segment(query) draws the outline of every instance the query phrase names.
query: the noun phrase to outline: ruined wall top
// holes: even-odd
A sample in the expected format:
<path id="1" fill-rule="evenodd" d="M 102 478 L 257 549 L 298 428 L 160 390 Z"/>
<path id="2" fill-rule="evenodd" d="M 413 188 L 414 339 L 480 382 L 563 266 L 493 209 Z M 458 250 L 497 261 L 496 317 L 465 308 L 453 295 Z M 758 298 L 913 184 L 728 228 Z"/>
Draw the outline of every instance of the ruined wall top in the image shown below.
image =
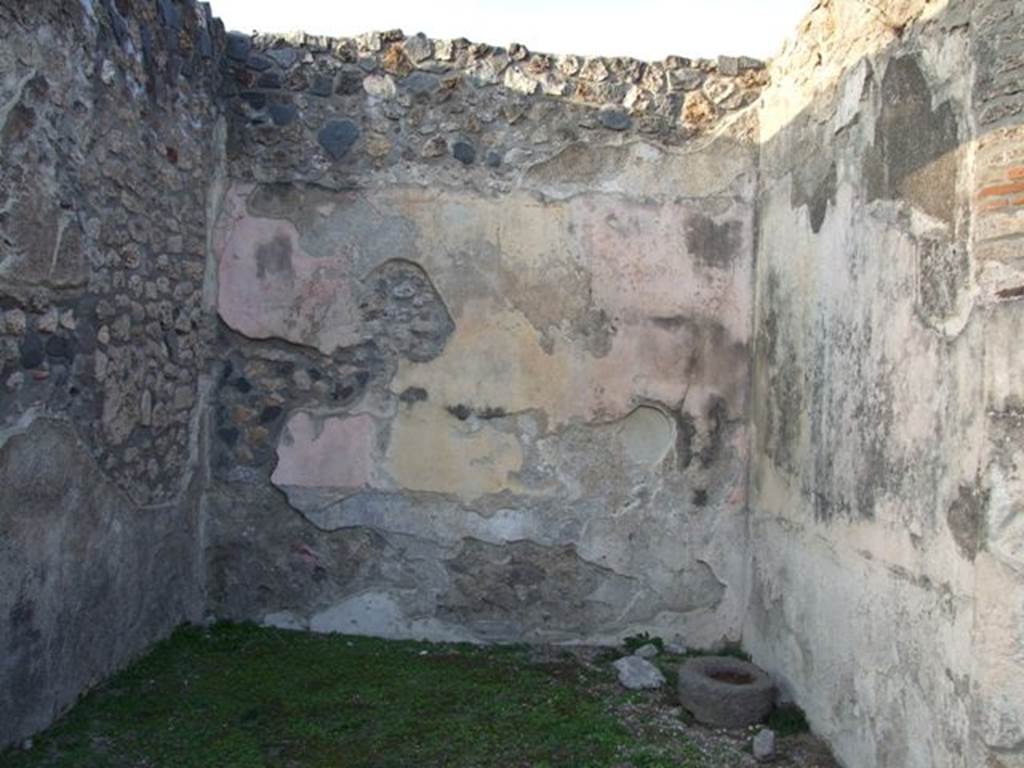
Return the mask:
<path id="1" fill-rule="evenodd" d="M 772 80 L 778 87 L 792 92 L 793 97 L 832 86 L 845 70 L 865 57 L 879 52 L 905 37 L 912 28 L 933 19 L 941 20 L 946 26 L 955 27 L 966 22 L 965 4 L 951 0 L 819 0 L 803 19 L 768 65 Z"/>
<path id="2" fill-rule="evenodd" d="M 304 35 L 229 35 L 225 71 L 226 91 L 233 125 L 229 156 L 253 160 L 232 166 L 232 175 L 263 180 L 325 179 L 334 174 L 367 171 L 386 184 L 412 167 L 434 166 L 442 177 L 452 172 L 451 183 L 499 182 L 519 168 L 580 142 L 623 143 L 636 136 L 670 146 L 727 129 L 732 134 L 751 131 L 752 120 L 737 120 L 735 116 L 749 114 L 768 78 L 763 62 L 748 57 L 723 57 L 715 61 L 670 57 L 661 62 L 534 53 L 518 43 L 505 48 L 459 40 L 432 40 L 421 34 L 408 37 L 394 30 L 338 39 Z"/>

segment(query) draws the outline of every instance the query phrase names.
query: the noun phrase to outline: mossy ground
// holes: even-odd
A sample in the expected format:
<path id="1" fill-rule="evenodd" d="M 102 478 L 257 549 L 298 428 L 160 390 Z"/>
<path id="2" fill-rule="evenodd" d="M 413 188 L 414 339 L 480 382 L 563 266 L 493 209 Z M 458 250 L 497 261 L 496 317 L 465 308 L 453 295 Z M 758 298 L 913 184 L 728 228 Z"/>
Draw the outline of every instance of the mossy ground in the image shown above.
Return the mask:
<path id="1" fill-rule="evenodd" d="M 691 737 L 666 693 L 628 692 L 618 688 L 607 662 L 568 651 L 388 641 L 333 635 L 316 635 L 226 623 L 210 629 L 183 628 L 135 664 L 88 695 L 49 731 L 34 740 L 33 749 L 0 754 L 0 765 L 18 768 L 49 766 L 287 767 L 492 766 L 612 766 L 640 768 L 721 768 L 745 765 L 744 737 L 733 742 L 710 738 L 710 732 Z"/>

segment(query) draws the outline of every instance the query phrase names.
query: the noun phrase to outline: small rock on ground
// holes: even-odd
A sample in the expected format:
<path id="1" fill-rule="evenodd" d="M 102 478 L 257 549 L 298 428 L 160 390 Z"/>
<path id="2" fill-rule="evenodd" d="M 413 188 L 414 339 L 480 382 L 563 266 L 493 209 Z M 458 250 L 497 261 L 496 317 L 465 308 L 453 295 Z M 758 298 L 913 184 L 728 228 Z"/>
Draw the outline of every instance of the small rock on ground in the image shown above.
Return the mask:
<path id="1" fill-rule="evenodd" d="M 664 645 L 664 650 L 669 653 L 676 655 L 685 655 L 688 649 L 685 643 L 678 636 Z"/>
<path id="2" fill-rule="evenodd" d="M 755 758 L 758 762 L 769 762 L 775 758 L 775 749 L 776 735 L 772 730 L 766 728 L 758 732 L 753 739 L 752 751 Z"/>
<path id="3" fill-rule="evenodd" d="M 619 682 L 628 689 L 633 690 L 660 688 L 665 682 L 665 678 L 657 667 L 645 659 L 635 655 L 621 658 L 613 664 L 618 674 Z"/>
<path id="4" fill-rule="evenodd" d="M 648 659 L 656 657 L 659 653 L 657 646 L 651 643 L 638 647 L 634 652 L 634 655 L 643 658 Z"/>

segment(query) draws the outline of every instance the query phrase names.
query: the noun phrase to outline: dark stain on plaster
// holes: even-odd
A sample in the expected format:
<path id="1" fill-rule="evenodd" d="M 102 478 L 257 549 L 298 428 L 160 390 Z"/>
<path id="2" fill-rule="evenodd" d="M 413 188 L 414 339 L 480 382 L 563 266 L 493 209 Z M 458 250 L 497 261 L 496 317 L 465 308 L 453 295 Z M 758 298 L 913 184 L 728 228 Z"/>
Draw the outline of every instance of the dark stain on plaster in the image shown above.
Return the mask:
<path id="1" fill-rule="evenodd" d="M 29 135 L 36 124 L 36 114 L 34 109 L 19 102 L 10 109 L 0 137 L 0 144 L 7 145 L 19 143 Z"/>
<path id="2" fill-rule="evenodd" d="M 905 468 L 900 460 L 890 449 L 891 443 L 889 437 L 897 420 L 890 372 L 882 359 L 873 386 L 863 387 L 858 394 L 860 401 L 854 411 L 854 415 L 860 446 L 860 458 L 854 474 L 854 498 L 848 502 L 860 519 L 873 519 L 878 503 L 897 486 Z M 822 399 L 821 393 L 815 392 L 815 399 L 820 403 Z M 816 410 L 823 411 L 828 406 L 818 405 Z M 861 354 L 867 355 L 866 349 L 862 349 Z M 833 485 L 838 478 L 832 477 Z M 869 346 L 867 340 L 862 346 Z"/>
<path id="3" fill-rule="evenodd" d="M 294 213 L 302 210 L 307 198 L 306 187 L 302 185 L 285 182 L 268 182 L 256 186 L 246 200 L 246 209 L 249 214 L 266 218 L 284 219 L 289 217 L 289 213 Z M 314 191 L 320 191 L 313 187 Z"/>
<path id="4" fill-rule="evenodd" d="M 805 393 L 809 434 L 808 443 L 813 471 L 804 475 L 804 492 L 813 502 L 816 519 L 827 521 L 837 517 L 865 520 L 874 519 L 879 504 L 887 497 L 897 492 L 908 469 L 907 460 L 891 438 L 897 419 L 893 379 L 898 365 L 873 352 L 874 330 L 868 317 L 836 322 L 827 333 L 821 330 L 811 351 Z"/>
<path id="5" fill-rule="evenodd" d="M 701 452 L 701 465 L 705 468 L 710 467 L 720 455 L 724 442 L 724 433 L 727 425 L 728 417 L 726 403 L 720 398 L 714 398 L 708 408 L 707 419 L 709 426 L 707 440 Z"/>
<path id="6" fill-rule="evenodd" d="M 760 448 L 777 466 L 795 475 L 797 470 L 797 456 L 800 434 L 800 416 L 804 408 L 803 368 L 799 365 L 796 352 L 789 335 L 783 335 L 784 312 L 788 304 L 780 286 L 781 282 L 777 271 L 769 269 L 766 277 L 758 333 L 756 370 L 765 371 L 767 394 L 761 418 L 763 426 L 758 432 Z"/>
<path id="7" fill-rule="evenodd" d="M 808 206 L 808 214 L 811 227 L 814 233 L 819 233 L 826 217 L 829 205 L 835 206 L 837 187 L 837 171 L 835 163 L 831 163 L 828 171 L 815 188 Z"/>
<path id="8" fill-rule="evenodd" d="M 409 404 L 414 404 L 418 402 L 425 402 L 428 398 L 428 393 L 426 389 L 419 387 L 407 387 L 399 396 L 399 400 L 404 403 Z"/>
<path id="9" fill-rule="evenodd" d="M 653 328 L 676 335 L 680 354 L 686 354 L 686 376 L 697 380 L 716 381 L 723 389 L 723 393 L 728 399 L 743 395 L 741 391 L 746 385 L 745 373 L 749 366 L 749 347 L 747 343 L 733 337 L 728 328 L 718 321 L 706 317 L 682 315 L 648 317 Z"/>
<path id="10" fill-rule="evenodd" d="M 255 255 L 257 266 L 257 278 L 264 279 L 282 280 L 291 283 L 294 279 L 294 271 L 292 263 L 292 246 L 288 237 L 283 234 L 277 234 L 269 241 L 259 244 L 256 249 Z"/>
<path id="11" fill-rule="evenodd" d="M 8 644 L 8 649 L 12 654 L 18 651 L 23 647 L 32 645 L 41 638 L 41 634 L 34 626 L 35 604 L 22 592 L 9 610 L 8 617 L 8 626 L 11 632 Z"/>
<path id="12" fill-rule="evenodd" d="M 996 296 L 1000 299 L 1005 300 L 1009 300 L 1021 298 L 1024 298 L 1024 286 L 1016 286 L 1014 287 L 1000 290 L 996 292 Z"/>
<path id="13" fill-rule="evenodd" d="M 460 421 L 467 421 L 472 415 L 481 420 L 492 420 L 504 418 L 509 414 L 504 408 L 492 406 L 476 407 L 469 406 L 465 404 L 448 405 L 445 410 Z"/>
<path id="14" fill-rule="evenodd" d="M 591 308 L 581 316 L 573 319 L 573 333 L 581 342 L 586 350 L 595 357 L 600 358 L 605 357 L 611 351 L 613 340 L 617 330 L 612 317 L 603 309 L 596 310 Z"/>
<path id="15" fill-rule="evenodd" d="M 946 517 L 951 532 L 959 550 L 965 559 L 973 561 L 982 546 L 986 524 L 986 513 L 988 502 L 988 494 L 977 487 L 961 484 L 959 488 L 957 498 L 950 504 Z"/>
<path id="16" fill-rule="evenodd" d="M 809 223 L 814 234 L 819 233 L 824 223 L 829 207 L 835 205 L 837 188 L 837 167 L 835 162 L 827 162 L 819 156 L 810 158 L 794 172 L 791 195 L 791 205 L 794 209 L 806 205 Z"/>
<path id="17" fill-rule="evenodd" d="M 881 108 L 876 122 L 874 143 L 866 155 L 863 172 L 868 182 L 868 200 L 884 199 L 903 200 L 954 228 L 956 223 L 959 132 L 952 102 L 946 101 L 933 108 L 931 88 L 916 55 L 893 58 L 888 64 L 881 86 Z"/>
<path id="18" fill-rule="evenodd" d="M 685 412 L 674 414 L 676 422 L 676 455 L 677 467 L 681 470 L 689 469 L 694 457 L 694 446 L 697 434 L 697 428 L 693 416 Z"/>
<path id="19" fill-rule="evenodd" d="M 656 326 L 665 330 L 674 331 L 684 327 L 691 323 L 691 319 L 683 315 L 676 315 L 674 316 L 662 316 L 652 317 L 651 322 Z"/>
<path id="20" fill-rule="evenodd" d="M 961 303 L 962 298 L 969 288 L 971 264 L 967 249 L 961 244 L 943 239 L 928 238 L 917 241 L 918 269 L 918 309 L 925 321 L 934 324 L 940 323 L 955 316 Z"/>
<path id="21" fill-rule="evenodd" d="M 487 406 L 477 411 L 477 416 L 482 420 L 491 420 L 505 418 L 508 414 L 504 408 L 491 406 Z"/>
<path id="22" fill-rule="evenodd" d="M 463 404 L 457 404 L 455 405 L 450 405 L 446 407 L 447 412 L 460 421 L 467 421 L 472 414 L 472 409 Z"/>
<path id="23" fill-rule="evenodd" d="M 737 257 L 742 242 L 742 222 L 734 220 L 725 221 L 720 223 L 705 215 L 695 214 L 688 218 L 685 237 L 687 249 L 701 266 L 727 270 Z"/>

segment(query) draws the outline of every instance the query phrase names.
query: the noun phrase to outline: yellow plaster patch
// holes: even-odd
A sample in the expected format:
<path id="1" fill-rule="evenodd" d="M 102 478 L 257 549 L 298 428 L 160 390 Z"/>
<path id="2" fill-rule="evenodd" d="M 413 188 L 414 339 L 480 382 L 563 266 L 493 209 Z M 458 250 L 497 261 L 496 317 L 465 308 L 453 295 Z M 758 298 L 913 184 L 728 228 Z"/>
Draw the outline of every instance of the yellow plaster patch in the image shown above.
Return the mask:
<path id="1" fill-rule="evenodd" d="M 395 483 L 407 490 L 432 492 L 456 495 L 467 501 L 506 490 L 519 491 L 519 484 L 509 476 L 521 469 L 523 460 L 522 449 L 517 439 L 488 425 L 471 424 L 460 421 L 446 411 L 442 404 L 426 402 L 402 409 L 392 424 L 390 444 L 387 454 L 387 467 Z"/>
<path id="2" fill-rule="evenodd" d="M 550 355 L 542 348 L 539 334 L 521 313 L 499 307 L 491 300 L 474 300 L 468 303 L 442 356 L 427 363 L 402 362 L 391 389 L 398 392 L 413 386 L 425 389 L 431 402 L 439 407 L 461 405 L 472 408 L 499 407 L 510 413 L 536 408 L 550 414 L 561 414 L 565 409 L 562 404 L 571 398 L 572 360 L 558 345 Z"/>

